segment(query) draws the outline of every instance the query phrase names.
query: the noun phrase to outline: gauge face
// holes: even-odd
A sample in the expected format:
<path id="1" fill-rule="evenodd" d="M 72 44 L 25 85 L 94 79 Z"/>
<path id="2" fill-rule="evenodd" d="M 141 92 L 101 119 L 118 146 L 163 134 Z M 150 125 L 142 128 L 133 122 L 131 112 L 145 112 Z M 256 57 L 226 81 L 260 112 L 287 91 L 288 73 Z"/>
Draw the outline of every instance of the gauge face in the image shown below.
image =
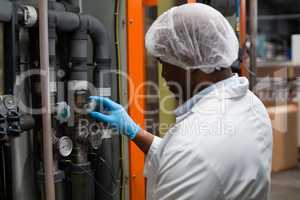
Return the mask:
<path id="1" fill-rule="evenodd" d="M 8 96 L 5 96 L 3 102 L 4 100 L 4 106 L 9 110 L 15 109 L 17 107 L 16 102 L 14 97 L 10 95 L 6 95 Z"/>
<path id="2" fill-rule="evenodd" d="M 68 137 L 66 136 L 64 136 L 60 138 L 58 142 L 58 146 L 60 154 L 65 157 L 69 156 L 71 153 L 73 148 L 73 144 L 72 140 Z"/>

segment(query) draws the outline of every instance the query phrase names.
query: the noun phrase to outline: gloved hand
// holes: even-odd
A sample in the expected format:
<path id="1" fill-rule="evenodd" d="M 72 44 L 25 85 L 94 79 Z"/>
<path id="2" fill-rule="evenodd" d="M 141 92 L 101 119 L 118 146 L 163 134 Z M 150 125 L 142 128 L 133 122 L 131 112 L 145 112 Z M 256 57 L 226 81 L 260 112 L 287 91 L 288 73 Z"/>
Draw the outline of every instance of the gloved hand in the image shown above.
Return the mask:
<path id="1" fill-rule="evenodd" d="M 95 102 L 100 105 L 103 105 L 105 109 L 109 112 L 109 114 L 105 114 L 100 112 L 96 112 L 94 111 L 89 113 L 90 116 L 97 121 L 103 122 L 107 124 L 117 128 L 121 133 L 123 133 L 129 137 L 129 138 L 133 139 L 135 138 L 137 134 L 141 129 L 130 117 L 122 106 L 109 99 L 105 97 L 97 96 L 92 96 L 88 98 L 92 101 L 96 101 Z"/>

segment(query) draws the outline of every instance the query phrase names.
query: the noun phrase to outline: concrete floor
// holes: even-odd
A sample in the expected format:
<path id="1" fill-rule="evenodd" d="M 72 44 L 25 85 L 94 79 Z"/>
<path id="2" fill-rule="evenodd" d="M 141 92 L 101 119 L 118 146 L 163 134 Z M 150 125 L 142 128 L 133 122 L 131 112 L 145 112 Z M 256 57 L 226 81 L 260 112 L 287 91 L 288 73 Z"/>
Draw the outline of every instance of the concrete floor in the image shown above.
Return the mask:
<path id="1" fill-rule="evenodd" d="M 298 168 L 278 173 L 272 175 L 272 185 L 271 200 L 300 200 L 300 166 L 299 164 Z"/>

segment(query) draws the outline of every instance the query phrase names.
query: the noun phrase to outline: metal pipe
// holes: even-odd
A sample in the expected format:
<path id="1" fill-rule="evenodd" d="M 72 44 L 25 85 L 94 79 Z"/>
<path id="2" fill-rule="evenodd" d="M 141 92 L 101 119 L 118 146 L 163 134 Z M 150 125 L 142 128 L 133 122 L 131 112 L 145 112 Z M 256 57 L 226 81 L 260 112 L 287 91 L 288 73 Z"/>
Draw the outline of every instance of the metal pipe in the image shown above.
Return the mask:
<path id="1" fill-rule="evenodd" d="M 73 165 L 71 174 L 72 186 L 72 200 L 95 200 L 95 185 L 94 181 L 95 181 L 94 177 L 94 173 L 89 162 L 85 162 L 87 163 L 84 163 Z"/>
<path id="2" fill-rule="evenodd" d="M 13 94 L 13 87 L 15 80 L 16 76 L 17 56 L 17 50 L 16 45 L 17 47 L 16 28 L 15 24 L 16 22 L 16 16 L 12 13 L 13 8 L 11 3 L 9 6 L 5 3 L 1 5 L 1 20 L 8 22 L 4 31 L 4 39 L 5 37 L 4 44 L 5 48 L 4 55 L 4 66 L 10 66 L 8 67 L 4 67 L 4 75 L 5 79 L 4 84 L 4 89 L 3 93 L 8 94 Z M 13 167 L 13 150 L 12 144 L 5 145 L 5 169 L 6 195 L 7 199 L 13 199 L 13 170 L 12 165 Z M 7 13 L 10 13 L 10 16 L 8 17 Z M 8 9 L 7 11 L 4 9 Z"/>
<path id="3" fill-rule="evenodd" d="M 53 20 L 53 22 L 58 30 L 64 32 L 69 32 L 73 31 L 79 27 L 80 23 L 79 16 L 76 14 L 70 12 L 56 11 L 49 11 L 49 20 Z"/>
<path id="4" fill-rule="evenodd" d="M 256 46 L 257 28 L 257 0 L 251 0 L 250 3 L 250 43 L 251 41 L 250 54 L 250 90 L 253 90 L 255 86 L 256 82 Z"/>
<path id="5" fill-rule="evenodd" d="M 81 22 L 82 24 L 86 24 L 86 28 L 88 33 L 92 39 L 93 41 L 94 51 L 93 59 L 94 57 L 94 62 L 102 64 L 110 65 L 111 59 L 111 49 L 110 40 L 109 38 L 106 30 L 102 23 L 96 18 L 90 15 L 82 15 L 81 18 Z"/>
<path id="6" fill-rule="evenodd" d="M 12 189 L 12 172 L 11 165 L 12 161 L 11 150 L 11 145 L 9 143 L 5 143 L 4 145 L 3 143 L 3 149 L 5 157 L 4 156 L 5 161 L 4 165 L 5 173 L 5 190 L 6 194 L 5 195 L 7 199 L 11 199 L 13 198 Z"/>
<path id="7" fill-rule="evenodd" d="M 12 200 L 36 200 L 36 187 L 34 179 L 35 177 L 34 162 L 33 137 L 33 133 L 30 131 L 21 134 L 20 136 L 11 138 L 10 142 L 11 146 L 11 158 L 12 180 Z M 16 48 L 19 49 L 17 55 L 15 71 L 16 68 L 16 80 L 20 74 L 28 69 L 28 65 L 24 63 L 30 58 L 28 52 L 29 46 L 29 34 L 28 30 L 20 27 L 15 31 L 18 36 L 16 42 Z M 26 91 L 31 91 L 29 86 L 26 81 L 24 84 L 17 84 L 13 91 L 15 97 L 29 107 L 31 106 L 30 100 Z M 29 131 L 34 124 L 30 122 L 31 126 L 27 130 Z M 14 85 L 13 82 L 9 84 Z M 25 121 L 23 121 L 27 124 L 25 117 Z M 24 129 L 26 126 L 24 123 Z M 29 116 L 28 114 L 26 118 Z"/>
<path id="8" fill-rule="evenodd" d="M 4 151 L 3 147 L 4 149 L 4 145 L 1 141 L 0 144 L 0 176 L 1 174 L 0 179 L 0 199 L 7 199 L 6 194 L 6 187 L 5 182 L 6 184 L 5 177 L 5 156 Z"/>
<path id="9" fill-rule="evenodd" d="M 278 15 L 260 15 L 258 18 L 259 22 L 261 20 L 289 20 L 293 19 L 298 20 L 300 18 L 300 14 L 282 14 Z"/>
<path id="10" fill-rule="evenodd" d="M 28 133 L 23 134 L 18 137 L 12 139 L 11 141 L 12 167 L 11 165 L 12 171 L 12 192 L 13 192 L 12 196 L 12 200 L 20 200 L 18 199 L 27 200 L 35 200 L 36 198 L 34 179 L 33 159 L 33 153 L 31 147 L 32 144 L 30 140 L 32 135 L 28 131 Z"/>
<path id="11" fill-rule="evenodd" d="M 9 22 L 11 19 L 13 10 L 13 6 L 11 2 L 7 1 L 0 1 L 0 21 L 3 22 Z"/>
<path id="12" fill-rule="evenodd" d="M 79 11 L 81 14 L 82 10 L 82 0 L 68 0 L 68 1 L 70 4 L 79 8 Z"/>
<path id="13" fill-rule="evenodd" d="M 16 32 L 17 32 L 16 28 L 16 24 L 17 20 L 15 14 L 12 14 L 10 18 L 10 22 L 6 24 L 5 35 L 4 46 L 6 47 L 5 56 L 5 66 L 10 66 L 4 68 L 4 75 L 5 79 L 4 86 L 4 93 L 7 94 L 13 94 L 13 90 L 14 84 L 16 78 L 17 64 L 17 50 L 18 40 L 16 36 Z"/>
<path id="14" fill-rule="evenodd" d="M 48 0 L 38 0 L 39 14 L 39 31 L 40 37 L 39 35 L 40 51 L 40 60 L 41 70 L 46 74 L 41 77 L 41 85 L 42 101 L 42 105 L 44 110 L 43 115 L 43 148 L 44 162 L 45 184 L 45 200 L 55 200 L 54 174 L 53 163 L 53 155 L 51 117 L 50 99 L 49 82 L 49 55 L 48 32 Z"/>
<path id="15" fill-rule="evenodd" d="M 88 33 L 92 39 L 94 54 L 93 56 L 94 62 L 98 64 L 102 67 L 106 67 L 110 66 L 111 56 L 109 52 L 111 48 L 109 44 L 108 36 L 104 27 L 99 20 L 89 15 L 80 15 L 80 26 L 72 36 L 71 45 L 71 50 L 70 54 L 72 66 L 69 78 L 69 91 L 75 91 L 81 88 L 81 94 L 77 93 L 76 99 L 85 99 L 86 93 L 82 92 L 87 89 L 84 85 L 88 78 L 87 74 L 88 70 L 87 65 L 87 55 Z M 95 190 L 93 181 L 91 181 L 91 176 L 95 176 L 93 172 L 89 170 L 90 164 L 87 159 L 87 153 L 85 144 L 81 144 L 81 141 L 76 141 L 72 159 L 73 158 L 72 183 L 72 197 L 74 200 L 84 198 L 90 200 L 94 199 Z M 106 171 L 105 176 L 101 181 L 108 183 L 112 182 L 111 177 L 111 171 Z M 73 136 L 75 140 L 81 138 L 78 134 L 78 130 L 73 130 Z M 77 172 L 76 168 L 81 167 L 85 165 L 89 168 L 86 170 Z M 112 158 L 110 149 L 106 147 L 106 152 L 109 153 L 108 159 Z M 82 188 L 82 185 L 87 185 L 84 190 L 78 190 L 78 188 Z M 75 118 L 83 116 L 76 115 L 75 114 Z M 111 84 L 111 81 L 107 81 L 108 84 Z M 111 142 L 109 147 L 112 147 Z M 112 165 L 110 160 L 109 165 Z M 81 107 L 77 105 L 76 107 Z"/>
<path id="16" fill-rule="evenodd" d="M 92 39 L 93 43 L 94 51 L 94 62 L 104 65 L 110 65 L 111 59 L 111 52 L 110 40 L 106 30 L 102 23 L 96 18 L 90 15 L 80 15 L 69 12 L 55 11 L 49 11 L 49 18 L 54 21 L 55 25 L 57 29 L 64 32 L 69 32 L 74 31 L 79 28 L 81 31 L 86 30 Z M 79 50 L 77 51 L 83 51 L 83 49 Z"/>

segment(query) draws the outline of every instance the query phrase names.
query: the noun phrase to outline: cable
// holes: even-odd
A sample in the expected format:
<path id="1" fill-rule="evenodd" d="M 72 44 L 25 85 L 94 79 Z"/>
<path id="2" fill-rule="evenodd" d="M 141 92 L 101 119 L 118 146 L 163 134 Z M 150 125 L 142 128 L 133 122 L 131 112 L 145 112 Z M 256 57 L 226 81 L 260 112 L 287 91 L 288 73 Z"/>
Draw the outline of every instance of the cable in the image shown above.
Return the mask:
<path id="1" fill-rule="evenodd" d="M 119 18 L 120 6 L 120 2 L 121 1 L 117 0 L 115 2 L 114 16 L 115 32 L 115 44 L 116 62 L 118 74 L 117 79 L 117 98 L 119 102 L 121 102 L 120 95 L 121 91 L 122 93 L 121 80 L 121 76 L 119 75 L 122 70 L 121 67 L 121 56 L 120 49 L 119 30 Z M 124 150 L 123 139 L 121 135 L 119 136 L 120 146 L 120 169 L 121 173 L 120 182 L 120 196 L 122 200 L 125 199 L 124 181 L 123 178 L 124 173 L 123 160 L 124 154 L 125 156 Z"/>

